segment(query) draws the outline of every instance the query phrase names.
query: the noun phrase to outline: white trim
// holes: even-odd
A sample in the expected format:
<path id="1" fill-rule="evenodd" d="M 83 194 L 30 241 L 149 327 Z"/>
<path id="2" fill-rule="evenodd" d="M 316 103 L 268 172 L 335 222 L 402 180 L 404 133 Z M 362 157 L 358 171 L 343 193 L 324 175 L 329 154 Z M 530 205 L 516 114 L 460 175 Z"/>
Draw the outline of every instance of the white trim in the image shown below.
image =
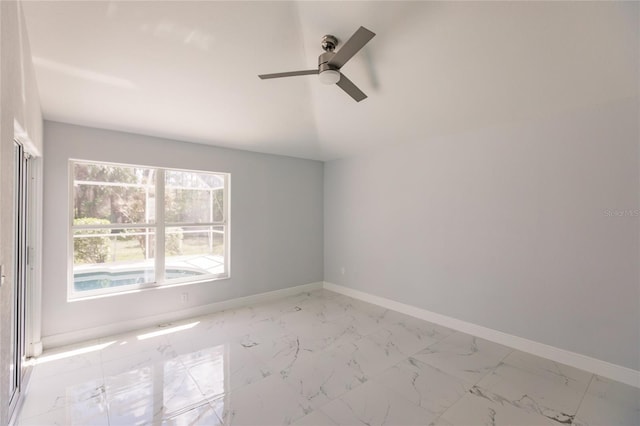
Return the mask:
<path id="1" fill-rule="evenodd" d="M 43 154 L 39 151 L 27 132 L 18 120 L 14 118 L 14 139 L 19 141 L 23 146 L 24 151 L 29 154 L 33 156 L 38 157 Z"/>
<path id="2" fill-rule="evenodd" d="M 463 332 L 522 351 L 581 369 L 617 381 L 640 388 L 640 371 L 632 369 L 538 342 L 534 341 L 468 322 L 382 297 L 377 296 L 340 285 L 324 282 L 322 288 L 405 314 L 441 325 L 459 331 Z"/>
<path id="3" fill-rule="evenodd" d="M 198 316 L 273 300 L 323 288 L 323 281 L 306 284 L 262 293 L 228 300 L 191 308 L 125 321 L 110 324 L 102 326 L 49 336 L 44 336 L 42 340 L 45 350 L 57 347 L 122 333 L 153 326 L 163 323 L 181 320 Z"/>
<path id="4" fill-rule="evenodd" d="M 29 170 L 27 219 L 29 256 L 29 264 L 27 280 L 28 285 L 25 303 L 26 310 L 25 325 L 25 355 L 28 357 L 40 355 L 42 351 L 41 334 L 41 327 L 42 315 L 41 309 L 42 287 L 42 263 L 43 185 L 42 175 L 43 171 L 42 154 L 37 148 L 27 132 L 18 120 L 14 119 L 14 139 L 21 143 L 25 152 L 31 155 Z"/>
<path id="5" fill-rule="evenodd" d="M 30 357 L 40 355 L 42 351 L 41 333 L 42 311 L 42 259 L 43 191 L 43 161 L 42 157 L 32 157 L 30 164 L 31 179 L 30 186 L 30 206 L 29 213 L 30 239 L 29 243 L 30 249 L 30 258 L 27 297 L 28 313 L 26 333 L 27 340 L 26 355 Z"/>
<path id="6" fill-rule="evenodd" d="M 38 340 L 40 341 L 30 343 L 30 348 L 28 352 L 28 357 L 37 357 L 41 355 L 43 351 L 43 345 L 42 340 Z"/>
<path id="7" fill-rule="evenodd" d="M 231 173 L 225 173 L 224 176 L 223 202 L 225 203 L 223 210 L 224 233 L 223 237 L 224 239 L 224 257 L 226 277 L 230 279 L 231 275 L 230 254 L 231 253 L 230 246 L 231 239 L 230 235 L 231 231 L 231 224 L 230 226 L 231 218 Z"/>
<path id="8" fill-rule="evenodd" d="M 166 254 L 165 237 L 166 230 L 165 217 L 165 169 L 161 168 L 157 168 L 156 170 L 155 183 L 155 219 L 157 224 L 159 225 L 155 233 L 155 250 L 154 257 L 155 277 L 155 282 L 164 284 L 165 280 L 165 258 Z"/>
<path id="9" fill-rule="evenodd" d="M 74 245 L 73 238 L 74 216 L 74 187 L 73 182 L 75 177 L 74 174 L 74 167 L 75 161 L 69 160 L 67 170 L 67 182 L 68 188 L 67 203 L 68 201 L 67 210 L 68 218 L 67 225 L 68 225 L 66 242 L 67 246 L 67 301 L 72 300 L 74 293 Z"/>
<path id="10" fill-rule="evenodd" d="M 154 223 L 108 223 L 104 224 L 83 224 L 85 225 L 77 224 L 72 224 L 74 230 L 89 230 L 112 229 L 145 228 L 155 228 L 158 226 Z"/>

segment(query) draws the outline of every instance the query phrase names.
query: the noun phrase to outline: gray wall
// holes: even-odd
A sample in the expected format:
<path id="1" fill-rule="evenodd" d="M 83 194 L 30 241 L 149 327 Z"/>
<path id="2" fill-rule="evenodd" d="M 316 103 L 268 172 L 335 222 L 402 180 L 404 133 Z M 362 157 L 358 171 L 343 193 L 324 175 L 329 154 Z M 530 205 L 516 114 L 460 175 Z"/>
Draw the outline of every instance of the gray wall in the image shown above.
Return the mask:
<path id="1" fill-rule="evenodd" d="M 13 1 L 0 1 L 0 181 L 0 263 L 5 266 L 6 280 L 0 289 L 0 424 L 8 424 L 8 393 L 11 338 L 11 325 L 13 293 L 13 274 L 12 267 L 14 259 L 13 252 L 13 189 L 14 185 L 13 148 L 13 139 L 19 135 L 24 142 L 30 142 L 30 150 L 35 152 L 42 146 L 41 129 L 42 121 L 34 74 L 30 58 L 29 46 L 20 4 Z M 20 130 L 13 123 L 19 123 Z"/>
<path id="2" fill-rule="evenodd" d="M 534 122 L 522 123 L 437 139 L 421 141 L 352 158 L 325 163 L 325 280 L 487 327 L 639 370 L 640 366 L 639 185 L 639 110 L 637 96 Z"/>
<path id="3" fill-rule="evenodd" d="M 321 162 L 232 150 L 45 121 L 44 130 L 45 137 L 44 186 L 44 245 L 42 327 L 44 337 L 86 329 L 240 297 L 323 280 L 323 166 Z M 67 250 L 69 226 L 68 162 L 71 158 L 177 168 L 226 172 L 231 173 L 231 246 L 231 278 L 212 282 L 67 303 Z M 180 292 L 189 292 L 189 303 L 180 302 Z"/>

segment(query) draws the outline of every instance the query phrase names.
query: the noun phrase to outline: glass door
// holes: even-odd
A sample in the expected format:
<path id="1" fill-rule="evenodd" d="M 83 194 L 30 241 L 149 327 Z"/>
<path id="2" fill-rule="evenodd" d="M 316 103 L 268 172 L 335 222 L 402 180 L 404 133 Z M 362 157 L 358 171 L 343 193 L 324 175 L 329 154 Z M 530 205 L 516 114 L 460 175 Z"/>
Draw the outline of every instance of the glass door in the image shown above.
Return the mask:
<path id="1" fill-rule="evenodd" d="M 28 235 L 29 214 L 28 207 L 29 171 L 29 155 L 25 153 L 22 145 L 14 140 L 14 180 L 15 184 L 14 191 L 13 215 L 14 227 L 14 258 L 12 278 L 12 310 L 10 374 L 10 397 L 9 412 L 11 416 L 18 401 L 22 386 L 23 368 L 25 357 L 25 350 L 26 294 L 29 258 Z"/>

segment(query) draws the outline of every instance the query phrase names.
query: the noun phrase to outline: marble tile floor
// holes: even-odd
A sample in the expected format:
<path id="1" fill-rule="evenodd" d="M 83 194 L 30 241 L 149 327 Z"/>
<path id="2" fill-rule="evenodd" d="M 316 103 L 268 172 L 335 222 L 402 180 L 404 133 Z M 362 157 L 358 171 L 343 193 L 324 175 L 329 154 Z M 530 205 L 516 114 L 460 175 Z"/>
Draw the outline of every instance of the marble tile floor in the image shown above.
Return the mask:
<path id="1" fill-rule="evenodd" d="M 583 371 L 324 290 L 320 290 L 250 307 L 226 311 L 124 335 L 114 336 L 46 352 L 36 361 L 18 422 L 19 426 L 36 425 L 400 425 L 640 425 L 640 390 Z"/>

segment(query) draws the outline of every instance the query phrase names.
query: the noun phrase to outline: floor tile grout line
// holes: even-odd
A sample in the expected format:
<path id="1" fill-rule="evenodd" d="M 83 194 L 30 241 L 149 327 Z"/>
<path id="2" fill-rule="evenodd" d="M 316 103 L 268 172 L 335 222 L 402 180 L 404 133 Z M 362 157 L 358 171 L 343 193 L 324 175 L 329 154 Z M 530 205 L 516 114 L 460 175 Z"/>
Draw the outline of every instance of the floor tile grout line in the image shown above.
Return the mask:
<path id="1" fill-rule="evenodd" d="M 414 405 L 415 405 L 428 412 L 431 412 L 425 408 L 419 403 L 415 403 L 404 396 L 386 384 L 380 381 L 374 376 L 370 381 L 374 382 L 382 386 L 396 395 L 409 402 Z M 432 421 L 432 423 L 441 417 L 449 408 L 455 404 L 462 398 L 466 395 L 466 391 L 458 398 L 448 407 L 441 413 L 436 416 Z M 443 374 L 449 377 L 458 381 L 462 381 L 462 380 L 427 363 L 425 364 Z M 410 356 L 376 375 L 379 376 L 393 368 L 395 368 L 400 364 L 408 361 L 408 360 L 413 357 Z"/>
<path id="2" fill-rule="evenodd" d="M 574 416 L 574 421 L 577 416 L 580 411 L 580 410 L 588 392 L 590 387 L 596 376 L 595 374 L 591 374 L 591 377 L 587 385 L 578 405 Z"/>
<path id="3" fill-rule="evenodd" d="M 275 371 L 270 375 L 277 375 L 280 382 L 284 383 L 287 388 L 291 390 L 294 395 L 298 395 L 298 391 L 293 385 L 283 378 L 280 371 Z M 322 406 L 324 406 L 333 401 L 340 398 L 344 394 L 349 393 L 349 389 L 341 395 L 327 401 L 320 406 L 314 409 L 309 404 L 310 412 L 305 414 L 306 415 L 313 413 L 311 412 L 319 411 Z M 318 355 L 326 352 L 333 348 L 334 349 L 344 343 L 337 344 L 336 342 L 332 342 L 331 344 L 319 351 L 315 354 Z M 313 320 L 318 320 L 319 323 L 327 323 L 331 320 L 324 320 L 316 318 L 316 316 L 310 314 L 310 318 Z M 342 318 L 348 314 L 347 310 L 339 314 L 336 318 Z M 356 341 L 366 337 L 367 334 L 363 335 L 358 335 L 360 336 Z M 306 402 L 306 403 L 311 403 L 303 396 L 300 398 Z M 225 395 L 222 395 L 216 398 L 217 400 Z M 286 313 L 283 315 L 290 314 L 291 313 Z M 246 385 L 249 386 L 254 383 Z M 376 329 L 380 327 L 378 326 Z M 267 378 L 263 378 L 262 380 Z M 231 391 L 228 393 L 232 393 Z M 301 418 L 305 416 L 301 416 Z M 376 330 L 372 331 L 375 332 Z"/>
<path id="4" fill-rule="evenodd" d="M 107 392 L 107 384 L 104 366 L 103 353 L 103 349 L 101 349 L 99 353 L 99 362 L 102 379 L 103 392 L 102 394 L 104 399 L 104 403 L 106 408 L 107 424 L 111 425 L 110 407 L 109 398 Z M 103 340 L 101 339 L 98 341 L 100 342 Z"/>
<path id="5" fill-rule="evenodd" d="M 415 351 L 410 355 L 400 352 L 405 358 L 390 366 L 382 371 L 379 372 L 370 378 L 367 378 L 366 382 L 357 385 L 356 388 L 352 388 L 330 400 L 325 402 L 319 407 L 311 411 L 313 412 L 319 410 L 331 402 L 339 399 L 355 389 L 368 382 L 372 382 L 382 386 L 386 389 L 407 402 L 418 407 L 423 410 L 428 411 L 419 404 L 416 404 L 394 390 L 375 380 L 375 376 L 377 376 L 401 363 L 406 361 L 414 355 L 428 348 L 429 347 L 438 343 L 457 332 L 456 330 L 454 332 L 435 341 L 422 348 Z M 398 324 L 385 319 L 387 318 L 380 317 L 378 321 L 376 321 L 377 325 L 376 329 L 371 332 L 364 335 L 352 342 L 353 344 L 371 335 L 384 328 L 380 323 L 383 322 L 392 325 Z M 457 379 L 456 377 L 444 372 L 437 368 L 428 364 L 431 367 L 445 374 L 450 377 Z M 340 345 L 335 346 L 332 344 L 323 350 L 322 352 L 328 351 L 331 348 L 335 348 Z M 425 321 L 423 321 L 431 325 L 432 323 Z M 453 403 L 458 401 L 462 396 Z M 327 414 L 321 411 L 325 415 Z M 388 312 L 389 310 L 384 311 Z"/>
<path id="6" fill-rule="evenodd" d="M 315 356 L 318 356 L 324 353 L 327 353 L 340 347 L 347 344 L 354 344 L 379 330 L 380 326 L 378 321 L 376 321 L 377 326 L 372 332 L 361 335 L 357 334 L 361 336 L 351 342 L 343 342 L 339 343 L 333 342 L 329 345 L 316 353 Z M 368 377 L 364 383 L 359 383 L 353 388 L 347 389 L 346 391 L 335 397 L 326 401 L 316 408 L 311 408 L 311 411 L 307 415 L 319 410 L 331 402 L 339 399 L 345 395 L 369 381 Z M 297 396 L 299 391 L 293 385 L 283 378 L 280 371 L 273 374 L 277 374 L 281 381 L 285 383 Z M 347 311 L 339 315 L 340 318 L 347 315 Z M 305 401 L 310 404 L 309 400 L 302 396 Z M 329 322 L 327 321 L 319 321 L 322 322 Z M 354 306 L 353 309 L 357 309 Z"/>
<path id="7" fill-rule="evenodd" d="M 511 353 L 515 352 L 515 349 L 511 349 L 505 356 L 501 358 L 497 365 L 489 371 L 474 383 L 469 390 L 466 391 L 464 395 L 461 396 L 452 404 L 435 419 L 433 421 L 431 424 L 433 424 L 439 420 L 451 409 L 463 399 L 466 395 L 470 393 L 470 389 L 474 387 L 487 376 L 495 371 Z"/>
<path id="8" fill-rule="evenodd" d="M 187 367 L 182 360 L 178 360 L 185 369 L 187 374 L 195 384 L 198 390 L 203 396 L 203 400 L 212 410 L 215 417 L 219 420 L 221 425 L 225 423 L 216 411 L 214 407 L 211 402 L 231 394 L 232 390 L 226 391 L 219 395 L 215 396 L 207 396 L 203 391 L 201 386 L 195 378 L 191 372 L 190 368 Z M 179 414 L 176 414 L 176 416 L 184 414 L 189 411 L 200 407 L 192 407 L 191 409 Z M 171 344 L 169 341 L 168 343 L 170 346 Z M 175 357 L 179 359 L 179 356 Z"/>
<path id="9" fill-rule="evenodd" d="M 515 352 L 515 349 L 511 349 L 506 355 L 502 357 L 495 367 L 491 368 L 489 371 L 476 381 L 475 382 L 472 386 L 472 388 L 478 385 L 478 383 L 491 374 L 501 365 L 502 365 L 505 359 L 514 352 Z"/>

